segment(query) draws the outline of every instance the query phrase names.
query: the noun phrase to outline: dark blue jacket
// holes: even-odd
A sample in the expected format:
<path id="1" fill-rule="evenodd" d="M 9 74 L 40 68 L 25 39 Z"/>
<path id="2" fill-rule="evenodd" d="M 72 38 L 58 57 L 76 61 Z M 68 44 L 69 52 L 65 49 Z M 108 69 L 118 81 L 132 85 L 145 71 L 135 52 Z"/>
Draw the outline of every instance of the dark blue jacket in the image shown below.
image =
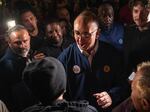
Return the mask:
<path id="1" fill-rule="evenodd" d="M 113 23 L 112 27 L 109 29 L 108 29 L 104 27 L 101 28 L 101 31 L 99 39 L 102 41 L 109 43 L 119 50 L 123 51 L 121 50 L 123 50 L 123 46 L 124 32 L 124 26 L 122 24 L 118 23 L 114 22 L 116 23 Z"/>
<path id="2" fill-rule="evenodd" d="M 107 91 L 111 97 L 113 101 L 113 104 L 115 104 L 120 101 L 121 101 L 122 95 L 122 90 L 123 88 L 121 87 L 124 81 L 125 80 L 122 71 L 123 73 L 123 66 L 122 59 L 120 54 L 115 48 L 108 44 L 103 42 L 99 42 L 99 46 L 98 50 L 93 58 L 92 65 L 90 66 L 88 59 L 85 55 L 82 54 L 76 44 L 71 45 L 70 47 L 65 50 L 64 51 L 58 58 L 63 64 L 65 68 L 67 75 L 68 85 L 66 97 L 69 100 L 79 100 L 88 99 L 92 105 L 97 103 L 93 95 L 95 93 L 99 93 L 105 91 Z"/>

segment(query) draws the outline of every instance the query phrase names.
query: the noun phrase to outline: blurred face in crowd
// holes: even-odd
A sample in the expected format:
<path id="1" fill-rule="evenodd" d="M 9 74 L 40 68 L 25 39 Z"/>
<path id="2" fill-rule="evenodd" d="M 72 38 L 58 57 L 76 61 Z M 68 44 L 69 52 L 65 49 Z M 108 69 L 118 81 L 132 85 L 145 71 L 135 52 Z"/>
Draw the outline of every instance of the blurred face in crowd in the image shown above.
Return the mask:
<path id="1" fill-rule="evenodd" d="M 35 9 L 38 5 L 38 1 L 34 0 L 25 0 L 30 3 L 28 4 L 31 4 Z"/>
<path id="2" fill-rule="evenodd" d="M 61 10 L 58 10 L 57 13 L 59 18 L 62 19 L 66 19 L 69 23 L 70 21 L 70 16 L 69 11 L 65 8 L 61 8 Z"/>
<path id="3" fill-rule="evenodd" d="M 114 14 L 113 7 L 112 6 L 107 4 L 107 5 L 100 6 L 98 10 L 98 17 L 101 25 L 107 27 L 111 27 L 111 26 L 113 23 L 114 18 Z"/>
<path id="4" fill-rule="evenodd" d="M 66 35 L 67 33 L 67 21 L 63 20 L 61 22 L 60 20 L 60 25 L 63 32 L 63 35 Z"/>
<path id="5" fill-rule="evenodd" d="M 30 49 L 30 37 L 27 30 L 23 29 L 20 30 L 15 32 L 12 32 L 9 36 L 9 38 L 8 43 L 10 48 L 17 54 L 23 57 L 26 57 Z"/>
<path id="6" fill-rule="evenodd" d="M 62 42 L 63 38 L 63 33 L 61 27 L 58 23 L 50 23 L 52 24 L 48 24 L 46 27 L 46 34 L 48 41 L 49 39 L 51 43 L 58 44 Z"/>
<path id="7" fill-rule="evenodd" d="M 57 7 L 63 7 L 67 6 L 68 3 L 67 0 L 56 0 L 56 3 Z"/>
<path id="8" fill-rule="evenodd" d="M 132 83 L 132 89 L 131 98 L 135 108 L 137 111 L 138 112 L 149 112 L 150 110 L 149 94 L 150 90 L 149 92 L 149 79 L 147 79 L 140 76 L 145 75 L 147 75 L 148 73 L 149 76 L 149 72 L 147 72 L 147 74 L 142 74 L 141 72 L 137 72 L 139 73 L 136 73 L 136 75 Z M 143 69 L 144 73 L 146 70 L 144 71 Z"/>
<path id="9" fill-rule="evenodd" d="M 139 26 L 143 23 L 140 22 L 142 22 L 140 18 L 140 15 L 143 9 L 143 6 L 141 4 L 137 4 L 139 5 L 134 6 L 132 10 L 133 19 L 136 25 Z"/>
<path id="10" fill-rule="evenodd" d="M 74 37 L 77 44 L 80 49 L 87 52 L 91 50 L 94 47 L 99 34 L 98 26 L 96 22 L 92 21 L 89 21 L 87 24 L 85 23 L 83 18 L 81 17 L 83 16 L 80 16 L 75 20 L 74 25 Z"/>
<path id="11" fill-rule="evenodd" d="M 38 30 L 37 24 L 37 20 L 35 16 L 31 11 L 28 11 L 26 12 L 21 15 L 21 19 L 24 26 L 26 27 L 29 32 L 29 33 L 33 33 L 33 32 Z"/>

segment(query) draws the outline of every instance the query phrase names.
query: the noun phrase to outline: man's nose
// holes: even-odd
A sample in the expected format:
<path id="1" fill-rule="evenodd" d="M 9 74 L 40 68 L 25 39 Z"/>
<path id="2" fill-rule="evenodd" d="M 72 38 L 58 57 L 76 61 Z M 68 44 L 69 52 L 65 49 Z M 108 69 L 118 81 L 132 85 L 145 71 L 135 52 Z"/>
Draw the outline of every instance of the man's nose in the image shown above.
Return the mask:
<path id="1" fill-rule="evenodd" d="M 25 48 L 26 46 L 27 45 L 23 42 L 22 41 L 19 45 L 20 48 Z"/>
<path id="2" fill-rule="evenodd" d="M 32 24 L 32 20 L 28 19 L 27 22 L 28 24 Z"/>
<path id="3" fill-rule="evenodd" d="M 110 19 L 110 17 L 109 16 L 105 16 L 105 21 L 109 21 Z"/>
<path id="4" fill-rule="evenodd" d="M 141 12 L 138 12 L 136 16 L 137 19 L 141 18 L 140 17 Z"/>
<path id="5" fill-rule="evenodd" d="M 83 37 L 84 39 L 83 35 L 79 35 L 78 38 L 78 42 L 82 42 L 84 40 Z"/>
<path id="6" fill-rule="evenodd" d="M 59 34 L 55 31 L 54 30 L 52 34 L 54 37 L 58 35 Z"/>

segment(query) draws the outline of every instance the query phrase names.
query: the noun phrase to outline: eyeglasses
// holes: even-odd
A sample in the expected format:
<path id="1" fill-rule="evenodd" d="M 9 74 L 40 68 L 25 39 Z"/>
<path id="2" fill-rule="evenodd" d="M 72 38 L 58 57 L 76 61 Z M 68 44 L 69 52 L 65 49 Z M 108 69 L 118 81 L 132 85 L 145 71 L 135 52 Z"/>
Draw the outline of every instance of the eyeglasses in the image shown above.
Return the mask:
<path id="1" fill-rule="evenodd" d="M 86 32 L 80 33 L 79 31 L 75 30 L 74 29 L 74 34 L 79 37 L 79 36 L 84 38 L 88 38 L 91 37 L 94 32 L 98 30 L 99 29 L 95 29 L 95 30 L 91 32 L 92 33 Z"/>

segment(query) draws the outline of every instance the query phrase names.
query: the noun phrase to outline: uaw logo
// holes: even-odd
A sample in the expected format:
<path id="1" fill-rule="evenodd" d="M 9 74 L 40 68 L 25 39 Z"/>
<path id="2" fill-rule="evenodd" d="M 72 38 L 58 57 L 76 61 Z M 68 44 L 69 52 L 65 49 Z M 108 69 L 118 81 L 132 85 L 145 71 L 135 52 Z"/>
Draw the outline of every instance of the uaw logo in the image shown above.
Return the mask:
<path id="1" fill-rule="evenodd" d="M 81 70 L 79 66 L 78 65 L 74 65 L 73 68 L 73 72 L 76 74 L 80 73 Z"/>
<path id="2" fill-rule="evenodd" d="M 123 44 L 123 39 L 120 39 L 118 40 L 119 44 Z"/>
<path id="3" fill-rule="evenodd" d="M 106 73 L 110 72 L 110 66 L 108 65 L 104 65 L 104 72 Z"/>

